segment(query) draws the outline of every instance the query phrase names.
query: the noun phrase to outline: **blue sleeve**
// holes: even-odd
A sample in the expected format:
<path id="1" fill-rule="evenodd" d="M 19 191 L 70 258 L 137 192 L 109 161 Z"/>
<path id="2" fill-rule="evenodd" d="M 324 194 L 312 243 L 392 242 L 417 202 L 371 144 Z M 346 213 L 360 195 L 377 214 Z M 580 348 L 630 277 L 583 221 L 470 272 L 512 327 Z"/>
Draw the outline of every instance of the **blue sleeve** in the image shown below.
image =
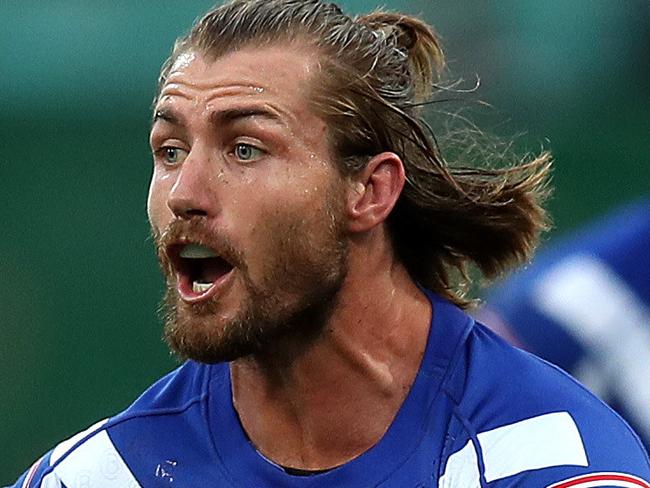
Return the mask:
<path id="1" fill-rule="evenodd" d="M 488 330 L 478 326 L 468 341 L 472 355 L 457 368 L 458 379 L 452 378 L 465 388 L 455 413 L 458 426 L 452 430 L 457 441 L 448 452 L 440 488 L 504 488 L 508 487 L 563 488 L 611 487 L 650 488 L 650 461 L 638 437 L 625 421 L 575 380 L 556 367 L 520 350 L 510 347 Z"/>

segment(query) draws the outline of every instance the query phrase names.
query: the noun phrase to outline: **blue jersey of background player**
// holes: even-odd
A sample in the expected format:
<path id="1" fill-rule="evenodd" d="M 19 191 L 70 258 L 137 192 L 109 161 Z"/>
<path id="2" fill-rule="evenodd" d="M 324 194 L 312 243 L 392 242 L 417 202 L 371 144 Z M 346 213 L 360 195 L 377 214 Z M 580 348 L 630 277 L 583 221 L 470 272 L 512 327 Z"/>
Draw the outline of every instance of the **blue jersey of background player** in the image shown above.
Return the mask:
<path id="1" fill-rule="evenodd" d="M 635 427 L 646 446 L 650 446 L 650 198 L 620 208 L 593 224 L 571 235 L 552 243 L 536 257 L 532 264 L 491 291 L 486 300 L 487 307 L 478 315 L 486 323 L 518 345 L 560 366 L 570 372 L 603 398 Z"/>
<path id="2" fill-rule="evenodd" d="M 479 163 L 447 165 L 420 115 L 444 56 L 432 28 L 414 17 L 378 12 L 352 19 L 332 4 L 315 0 L 234 0 L 208 12 L 179 43 L 161 73 L 150 138 L 155 161 L 147 209 L 167 285 L 165 335 L 170 348 L 189 361 L 155 385 L 125 411 L 56 446 L 23 475 L 15 486 L 47 488 L 185 486 L 252 487 L 417 487 L 421 488 L 631 486 L 649 488 L 650 463 L 634 432 L 605 405 L 558 369 L 513 347 L 473 321 L 460 309 L 468 304 L 450 277 L 474 263 L 488 278 L 526 258 L 546 222 L 542 205 L 548 174 L 548 155 L 504 170 L 481 168 Z"/>

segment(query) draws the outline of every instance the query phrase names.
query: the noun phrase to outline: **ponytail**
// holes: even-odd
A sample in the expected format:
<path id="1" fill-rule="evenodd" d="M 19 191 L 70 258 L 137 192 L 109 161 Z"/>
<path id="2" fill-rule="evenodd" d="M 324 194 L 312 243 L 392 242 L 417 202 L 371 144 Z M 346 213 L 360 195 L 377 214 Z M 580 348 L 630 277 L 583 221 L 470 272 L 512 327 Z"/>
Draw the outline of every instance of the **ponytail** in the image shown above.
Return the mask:
<path id="1" fill-rule="evenodd" d="M 468 306 L 471 302 L 463 297 L 470 285 L 470 265 L 474 266 L 489 280 L 530 259 L 542 232 L 550 228 L 550 220 L 542 205 L 550 193 L 551 155 L 546 152 L 531 160 L 511 162 L 510 166 L 490 168 L 480 158 L 495 159 L 481 150 L 475 160 L 447 162 L 428 124 L 421 117 L 421 107 L 431 103 L 432 90 L 444 71 L 445 63 L 441 42 L 431 26 L 416 18 L 397 13 L 377 12 L 355 18 L 355 21 L 370 29 L 405 56 L 410 97 L 395 104 L 391 99 L 393 93 L 382 86 L 377 87 L 377 105 L 382 104 L 386 110 L 382 121 L 392 132 L 392 149 L 403 159 L 407 182 L 388 222 L 395 252 L 416 281 L 461 306 Z M 468 130 L 469 144 L 476 143 Z"/>

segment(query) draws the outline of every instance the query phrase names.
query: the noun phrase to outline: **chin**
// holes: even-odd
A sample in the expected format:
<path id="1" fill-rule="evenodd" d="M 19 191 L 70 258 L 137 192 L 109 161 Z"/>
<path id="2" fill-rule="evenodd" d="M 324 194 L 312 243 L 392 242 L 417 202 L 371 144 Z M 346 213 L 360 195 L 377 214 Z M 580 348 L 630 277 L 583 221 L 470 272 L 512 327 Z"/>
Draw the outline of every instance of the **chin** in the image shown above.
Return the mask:
<path id="1" fill-rule="evenodd" d="M 215 303 L 198 305 L 187 305 L 178 298 L 173 306 L 165 305 L 165 324 L 163 337 L 171 351 L 181 359 L 188 359 L 211 364 L 229 361 L 251 354 L 256 350 L 255 341 L 251 340 L 251 332 L 242 329 L 242 319 L 238 316 L 229 318 L 224 315 L 220 305 Z"/>

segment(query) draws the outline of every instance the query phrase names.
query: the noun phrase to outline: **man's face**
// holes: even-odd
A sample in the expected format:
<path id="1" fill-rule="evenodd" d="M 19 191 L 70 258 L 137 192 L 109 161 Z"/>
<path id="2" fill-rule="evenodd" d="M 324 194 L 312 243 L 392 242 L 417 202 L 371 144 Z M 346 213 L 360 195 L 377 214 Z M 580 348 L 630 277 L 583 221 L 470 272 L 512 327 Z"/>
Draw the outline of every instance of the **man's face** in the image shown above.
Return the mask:
<path id="1" fill-rule="evenodd" d="M 346 241 L 344 237 L 345 184 L 336 171 L 330 154 L 325 122 L 311 112 L 307 101 L 312 61 L 308 54 L 286 46 L 245 48 L 212 61 L 198 54 L 185 54 L 173 66 L 156 105 L 150 141 L 154 156 L 154 169 L 149 192 L 148 213 L 160 260 L 167 280 L 165 336 L 171 348 L 183 356 L 209 363 L 230 360 L 271 347 L 280 336 L 311 337 L 323 327 L 346 273 Z"/>

